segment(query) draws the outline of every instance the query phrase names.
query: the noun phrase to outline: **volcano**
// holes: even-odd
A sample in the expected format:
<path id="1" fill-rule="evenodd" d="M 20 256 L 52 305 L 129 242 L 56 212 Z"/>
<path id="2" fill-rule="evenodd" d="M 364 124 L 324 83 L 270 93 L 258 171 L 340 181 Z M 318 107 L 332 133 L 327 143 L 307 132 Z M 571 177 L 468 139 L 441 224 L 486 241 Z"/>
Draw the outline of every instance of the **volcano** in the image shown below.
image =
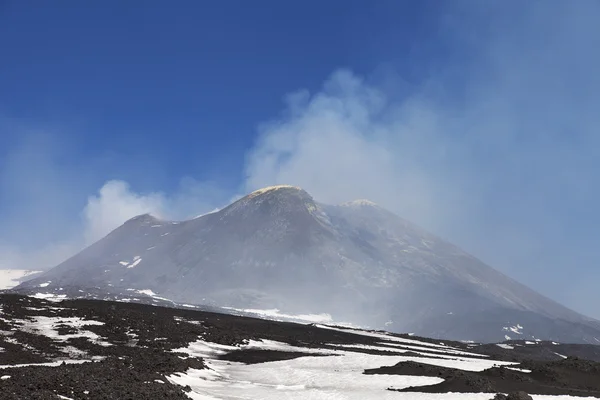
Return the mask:
<path id="1" fill-rule="evenodd" d="M 279 310 L 288 314 L 328 314 L 335 321 L 345 321 L 361 326 L 449 339 L 491 342 L 510 340 L 554 340 L 562 342 L 600 344 L 600 322 L 581 315 L 543 296 L 499 272 L 452 244 L 367 200 L 358 200 L 338 205 L 320 204 L 301 188 L 283 185 L 264 188 L 251 193 L 221 210 L 186 221 L 165 221 L 150 215 L 142 215 L 131 219 L 102 239 L 54 268 L 18 286 L 15 291 L 56 292 L 75 289 L 82 294 L 92 290 L 149 293 L 156 297 L 182 303 L 211 305 L 243 310 Z"/>

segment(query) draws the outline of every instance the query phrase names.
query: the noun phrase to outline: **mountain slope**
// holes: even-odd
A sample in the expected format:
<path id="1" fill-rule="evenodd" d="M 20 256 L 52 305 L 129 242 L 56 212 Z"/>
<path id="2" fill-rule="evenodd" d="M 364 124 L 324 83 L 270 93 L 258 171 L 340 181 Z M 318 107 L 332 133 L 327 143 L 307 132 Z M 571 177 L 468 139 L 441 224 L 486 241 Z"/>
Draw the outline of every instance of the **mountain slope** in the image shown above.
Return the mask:
<path id="1" fill-rule="evenodd" d="M 217 212 L 187 221 L 163 221 L 146 214 L 130 220 L 103 239 L 41 276 L 21 285 L 18 289 L 28 290 L 43 285 L 47 290 L 65 287 L 97 287 L 107 290 L 148 289 L 160 296 L 181 302 L 221 305 L 242 308 L 276 308 L 295 313 L 330 313 L 337 319 L 374 327 L 384 327 L 400 332 L 409 331 L 428 336 L 496 342 L 508 338 L 541 338 L 560 341 L 600 343 L 600 325 L 544 297 L 498 272 L 454 246 L 368 201 L 356 201 L 337 206 L 318 204 L 305 190 L 290 186 L 276 186 L 256 191 Z"/>

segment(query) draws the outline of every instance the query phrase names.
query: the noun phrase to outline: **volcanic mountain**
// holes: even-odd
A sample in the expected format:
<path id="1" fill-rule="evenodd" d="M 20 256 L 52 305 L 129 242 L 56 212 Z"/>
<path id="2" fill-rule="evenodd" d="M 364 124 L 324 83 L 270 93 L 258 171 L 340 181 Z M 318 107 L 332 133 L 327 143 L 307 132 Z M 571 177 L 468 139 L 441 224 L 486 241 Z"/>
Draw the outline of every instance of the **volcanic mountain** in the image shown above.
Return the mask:
<path id="1" fill-rule="evenodd" d="M 600 323 L 566 308 L 509 278 L 458 248 L 369 201 L 360 200 L 338 205 L 319 204 L 304 190 L 291 186 L 274 186 L 255 191 L 219 211 L 185 221 L 164 221 L 149 215 L 141 215 L 128 221 L 101 240 L 49 271 L 17 287 L 17 291 L 45 290 L 52 291 L 75 288 L 82 292 L 92 288 L 109 292 L 133 290 L 154 294 L 178 302 L 224 306 L 242 309 L 280 309 L 288 314 L 329 313 L 335 321 L 347 321 L 358 325 L 441 338 L 487 342 L 514 339 L 542 339 L 600 344 Z"/>

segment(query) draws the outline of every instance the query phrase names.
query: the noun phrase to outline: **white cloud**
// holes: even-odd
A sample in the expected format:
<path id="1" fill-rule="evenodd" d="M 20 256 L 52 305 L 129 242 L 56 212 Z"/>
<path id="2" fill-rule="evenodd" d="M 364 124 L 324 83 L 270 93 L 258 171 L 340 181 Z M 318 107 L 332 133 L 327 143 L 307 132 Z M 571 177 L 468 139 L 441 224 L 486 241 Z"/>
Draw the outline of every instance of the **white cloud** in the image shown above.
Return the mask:
<path id="1" fill-rule="evenodd" d="M 83 213 L 85 220 L 85 231 L 84 236 L 86 244 L 90 244 L 102 238 L 127 220 L 135 216 L 148 213 L 160 217 L 164 215 L 166 204 L 165 196 L 160 193 L 150 193 L 144 195 L 132 192 L 129 186 L 126 182 L 113 180 L 115 181 L 108 181 L 99 191 L 97 195 L 89 197 L 87 204 L 84 209 Z"/>
<path id="2" fill-rule="evenodd" d="M 421 223 L 439 221 L 448 211 L 439 207 L 438 196 L 446 190 L 446 196 L 457 196 L 458 192 L 449 193 L 441 175 L 451 172 L 435 168 L 445 161 L 445 145 L 443 141 L 436 142 L 432 134 L 438 134 L 438 116 L 427 107 L 416 103 L 414 99 L 398 104 L 390 104 L 384 93 L 347 70 L 339 70 L 325 84 L 323 90 L 311 97 L 305 92 L 295 96 L 283 118 L 262 126 L 257 146 L 248 155 L 246 191 L 272 184 L 293 184 L 303 187 L 321 201 L 332 204 L 359 198 L 369 198 L 403 215 L 418 219 Z"/>
<path id="3" fill-rule="evenodd" d="M 105 183 L 95 195 L 89 197 L 83 211 L 85 244 L 89 245 L 105 236 L 129 219 L 142 214 L 151 214 L 157 218 L 174 220 L 191 218 L 199 214 L 214 211 L 217 198 L 221 192 L 214 184 L 199 182 L 191 178 L 183 178 L 176 192 L 169 194 L 159 192 L 139 193 L 134 191 L 127 182 L 119 180 L 112 180 Z"/>
<path id="4" fill-rule="evenodd" d="M 600 278 L 592 266 L 596 263 L 594 238 L 600 218 L 595 200 L 600 193 L 597 187 L 600 132 L 600 56 L 598 51 L 600 5 L 596 2 L 559 3 L 533 1 L 520 6 L 517 16 L 514 3 L 497 3 L 494 8 L 471 6 L 469 23 L 452 26 L 451 36 L 457 49 L 469 45 L 469 59 L 454 60 L 408 91 L 399 93 L 343 69 L 333 74 L 318 93 L 310 94 L 302 90 L 289 97 L 285 112 L 277 119 L 262 125 L 257 145 L 250 151 L 246 168 L 246 190 L 270 184 L 292 184 L 304 187 L 320 201 L 335 203 L 355 198 L 369 198 L 458 244 L 495 267 L 567 305 L 597 316 L 598 293 L 590 291 L 583 297 L 578 291 L 591 279 Z M 465 10 L 450 10 L 449 21 Z"/>
<path id="5" fill-rule="evenodd" d="M 15 197 L 23 197 L 27 199 L 23 204 L 18 203 L 13 206 L 14 216 L 1 226 L 0 247 L 0 269 L 46 269 L 57 265 L 84 248 L 105 236 L 129 219 L 142 214 L 149 213 L 159 218 L 170 219 L 183 219 L 214 210 L 221 192 L 214 184 L 198 182 L 191 178 L 183 178 L 174 193 L 153 192 L 143 193 L 135 191 L 127 182 L 120 180 L 111 180 L 104 183 L 97 192 L 81 202 L 79 206 L 71 200 L 83 193 L 76 185 L 72 185 L 72 179 L 67 184 L 53 177 L 60 176 L 63 170 L 52 161 L 52 155 L 32 169 L 20 157 L 30 157 L 32 150 L 27 144 L 27 151 L 21 152 L 17 151 L 13 152 L 13 165 L 18 165 L 8 178 L 0 181 L 6 187 L 7 180 L 15 188 L 12 182 L 21 182 L 23 189 L 16 192 Z M 38 168 L 46 178 L 39 183 L 25 184 L 35 175 Z M 62 203 L 72 203 L 72 208 L 64 212 Z M 39 141 L 26 141 L 37 146 Z M 39 196 L 30 196 L 32 192 L 39 193 Z"/>

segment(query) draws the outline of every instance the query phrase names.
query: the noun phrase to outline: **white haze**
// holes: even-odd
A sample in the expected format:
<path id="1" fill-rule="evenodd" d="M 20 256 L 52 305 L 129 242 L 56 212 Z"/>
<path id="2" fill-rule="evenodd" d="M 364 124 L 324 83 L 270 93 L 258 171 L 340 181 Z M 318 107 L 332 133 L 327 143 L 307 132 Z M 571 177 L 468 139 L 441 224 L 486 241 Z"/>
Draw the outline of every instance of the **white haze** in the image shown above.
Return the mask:
<path id="1" fill-rule="evenodd" d="M 470 55 L 443 67 L 432 67 L 428 78 L 414 86 L 392 72 L 363 77 L 345 69 L 333 72 L 317 94 L 301 89 L 286 96 L 286 106 L 279 117 L 260 126 L 256 145 L 248 151 L 244 181 L 238 191 L 221 195 L 225 189 L 203 190 L 208 184 L 187 179 L 175 193 L 137 193 L 124 181 L 108 181 L 72 213 L 63 210 L 49 219 L 65 226 L 65 238 L 46 238 L 34 246 L 21 235 L 11 238 L 14 221 L 0 231 L 0 268 L 35 268 L 52 266 L 135 215 L 151 213 L 168 218 L 180 218 L 207 212 L 224 205 L 222 199 L 237 196 L 262 186 L 285 183 L 302 186 L 321 202 L 336 203 L 363 197 L 370 199 L 456 243 L 498 269 L 577 310 L 599 318 L 600 294 L 590 282 L 598 282 L 600 274 L 595 267 L 597 231 L 600 215 L 596 206 L 600 139 L 600 23 L 600 3 L 591 1 L 563 2 L 548 0 L 504 7 L 490 1 L 488 8 L 464 1 L 461 8 L 449 9 L 440 29 L 445 30 L 450 42 Z M 21 214 L 34 220 L 69 196 L 66 184 L 51 188 L 60 178 L 47 176 L 36 193 L 49 194 L 24 205 Z M 15 168 L 3 173 L 4 186 L 16 176 L 22 178 L 21 160 L 14 161 Z M 41 160 L 35 165 L 45 176 L 57 170 L 55 164 Z M 472 23 L 459 24 L 463 17 Z"/>

